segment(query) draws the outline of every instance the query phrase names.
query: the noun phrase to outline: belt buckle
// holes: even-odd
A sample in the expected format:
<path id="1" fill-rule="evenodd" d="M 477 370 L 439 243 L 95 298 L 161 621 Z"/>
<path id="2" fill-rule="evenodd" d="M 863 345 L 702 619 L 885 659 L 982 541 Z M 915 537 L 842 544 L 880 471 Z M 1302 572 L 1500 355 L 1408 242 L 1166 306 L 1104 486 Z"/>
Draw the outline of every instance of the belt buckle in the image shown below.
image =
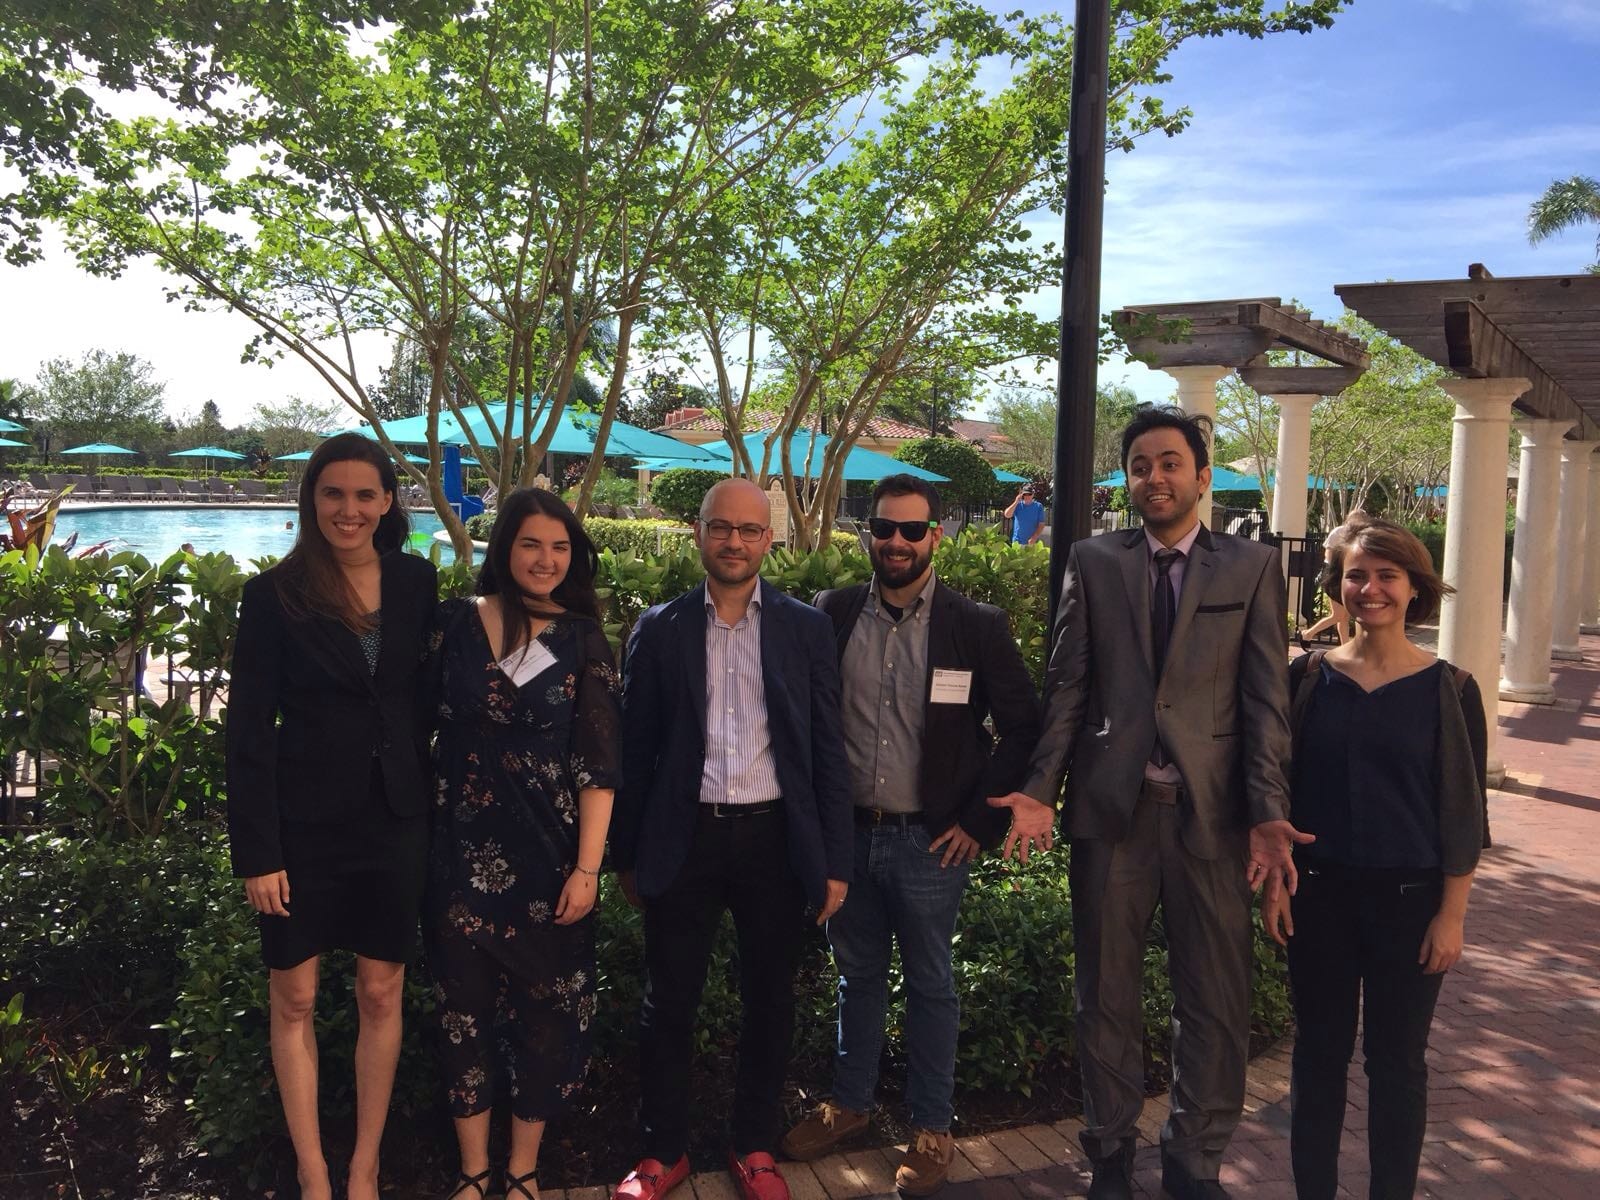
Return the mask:
<path id="1" fill-rule="evenodd" d="M 1145 794 L 1155 803 L 1172 806 L 1176 806 L 1179 802 L 1182 790 L 1181 784 L 1176 784 L 1158 780 L 1146 779 L 1144 783 Z"/>

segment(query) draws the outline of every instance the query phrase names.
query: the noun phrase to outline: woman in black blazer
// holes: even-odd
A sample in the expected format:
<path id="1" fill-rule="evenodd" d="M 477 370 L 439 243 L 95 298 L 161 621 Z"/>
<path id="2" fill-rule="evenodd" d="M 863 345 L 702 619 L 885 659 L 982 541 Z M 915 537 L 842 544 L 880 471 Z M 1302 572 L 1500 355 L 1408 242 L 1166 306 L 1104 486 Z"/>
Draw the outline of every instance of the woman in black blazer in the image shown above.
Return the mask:
<path id="1" fill-rule="evenodd" d="M 330 438 L 315 451 L 299 490 L 299 537 L 285 560 L 248 581 L 243 591 L 227 714 L 228 817 L 233 867 L 259 917 L 264 961 L 269 968 L 272 1058 L 304 1197 L 316 1200 L 332 1197 L 317 1114 L 317 1062 L 313 1023 L 320 954 L 333 948 L 355 952 L 360 1030 L 356 1049 L 357 1117 L 348 1188 L 352 1200 L 376 1200 L 379 1147 L 401 1040 L 401 1001 L 405 964 L 414 959 L 427 849 L 427 739 L 430 723 L 423 691 L 422 660 L 436 605 L 435 569 L 427 560 L 402 552 L 410 524 L 398 499 L 395 467 L 379 444 L 352 434 Z"/>

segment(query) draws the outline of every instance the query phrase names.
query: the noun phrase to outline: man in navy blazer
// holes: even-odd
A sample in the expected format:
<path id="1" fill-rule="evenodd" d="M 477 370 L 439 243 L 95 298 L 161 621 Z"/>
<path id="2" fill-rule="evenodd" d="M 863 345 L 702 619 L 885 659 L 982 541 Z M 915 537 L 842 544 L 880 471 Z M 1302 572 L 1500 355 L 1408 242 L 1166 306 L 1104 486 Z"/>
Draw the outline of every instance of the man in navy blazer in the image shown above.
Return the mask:
<path id="1" fill-rule="evenodd" d="M 793 978 L 808 904 L 823 924 L 844 902 L 851 870 L 853 826 L 840 718 L 840 690 L 832 624 L 825 615 L 761 582 L 758 569 L 772 541 L 768 498 L 748 480 L 727 480 L 708 491 L 694 533 L 708 577 L 702 586 L 641 616 L 625 655 L 622 777 L 611 830 L 613 859 L 626 895 L 643 910 L 648 983 L 641 1019 L 641 1112 L 644 1158 L 615 1191 L 616 1200 L 655 1200 L 688 1176 L 688 1093 L 694 1026 L 714 937 L 724 911 L 731 911 L 737 933 L 743 1013 L 728 1166 L 745 1200 L 787 1200 L 788 1192 L 773 1159 L 782 1124 L 781 1094 L 794 1026 Z"/>

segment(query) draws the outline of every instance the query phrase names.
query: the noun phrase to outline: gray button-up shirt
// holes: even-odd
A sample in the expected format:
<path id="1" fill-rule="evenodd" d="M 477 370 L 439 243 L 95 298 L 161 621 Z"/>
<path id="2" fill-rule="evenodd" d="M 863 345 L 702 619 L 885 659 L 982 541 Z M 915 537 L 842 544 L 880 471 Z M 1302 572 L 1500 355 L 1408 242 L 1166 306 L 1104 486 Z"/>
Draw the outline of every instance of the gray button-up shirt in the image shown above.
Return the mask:
<path id="1" fill-rule="evenodd" d="M 842 659 L 842 707 L 854 805 L 899 813 L 914 813 L 923 809 L 918 787 L 928 682 L 928 631 L 935 580 L 931 571 L 926 585 L 897 621 L 882 607 L 876 578 L 870 586 L 868 596 L 852 631 Z"/>
<path id="2" fill-rule="evenodd" d="M 760 635 L 761 606 L 759 585 L 743 617 L 732 627 L 721 620 L 711 599 L 706 600 L 706 748 L 700 795 L 701 803 L 737 804 L 770 802 L 781 797 L 771 742 L 762 671 Z"/>

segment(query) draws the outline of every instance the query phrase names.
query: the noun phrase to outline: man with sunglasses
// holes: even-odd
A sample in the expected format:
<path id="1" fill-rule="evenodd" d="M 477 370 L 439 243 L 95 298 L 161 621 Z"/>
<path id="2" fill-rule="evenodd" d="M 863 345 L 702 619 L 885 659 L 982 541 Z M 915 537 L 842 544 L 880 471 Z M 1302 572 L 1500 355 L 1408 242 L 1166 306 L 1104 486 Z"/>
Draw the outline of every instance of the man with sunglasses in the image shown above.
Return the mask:
<path id="1" fill-rule="evenodd" d="M 1039 732 L 1039 702 L 1002 610 L 975 603 L 936 580 L 931 561 L 942 535 L 939 496 L 928 483 L 899 474 L 877 484 L 869 526 L 872 583 L 824 592 L 815 601 L 833 620 L 842 675 L 845 735 L 856 824 L 851 899 L 827 924 L 840 976 L 837 1045 L 832 1097 L 784 1138 L 788 1155 L 805 1160 L 823 1155 L 869 1124 L 883 1040 L 891 950 L 898 943 L 907 994 L 906 1046 L 909 1063 L 906 1097 L 914 1132 L 895 1181 L 905 1195 L 925 1196 L 943 1185 L 955 1153 L 950 1132 L 959 1010 L 952 965 L 952 938 L 971 860 L 1000 840 L 1006 818 L 985 799 L 1019 785 Z M 984 724 L 991 715 L 997 740 Z"/>
<path id="2" fill-rule="evenodd" d="M 615 1200 L 655 1200 L 687 1178 L 693 1030 L 714 939 L 724 911 L 731 911 L 737 937 L 742 1018 L 728 1166 L 743 1200 L 789 1200 L 774 1159 L 782 1123 L 781 1093 L 792 1041 L 795 973 L 808 903 L 821 925 L 844 903 L 851 870 L 851 817 L 839 712 L 839 680 L 829 623 L 823 615 L 760 580 L 759 568 L 772 542 L 768 497 L 749 480 L 726 480 L 706 493 L 694 534 L 707 575 L 704 584 L 638 618 L 625 660 L 621 778 L 611 830 L 612 855 L 624 893 L 643 912 L 647 988 L 641 1016 L 641 1127 L 645 1156 L 615 1191 Z"/>

